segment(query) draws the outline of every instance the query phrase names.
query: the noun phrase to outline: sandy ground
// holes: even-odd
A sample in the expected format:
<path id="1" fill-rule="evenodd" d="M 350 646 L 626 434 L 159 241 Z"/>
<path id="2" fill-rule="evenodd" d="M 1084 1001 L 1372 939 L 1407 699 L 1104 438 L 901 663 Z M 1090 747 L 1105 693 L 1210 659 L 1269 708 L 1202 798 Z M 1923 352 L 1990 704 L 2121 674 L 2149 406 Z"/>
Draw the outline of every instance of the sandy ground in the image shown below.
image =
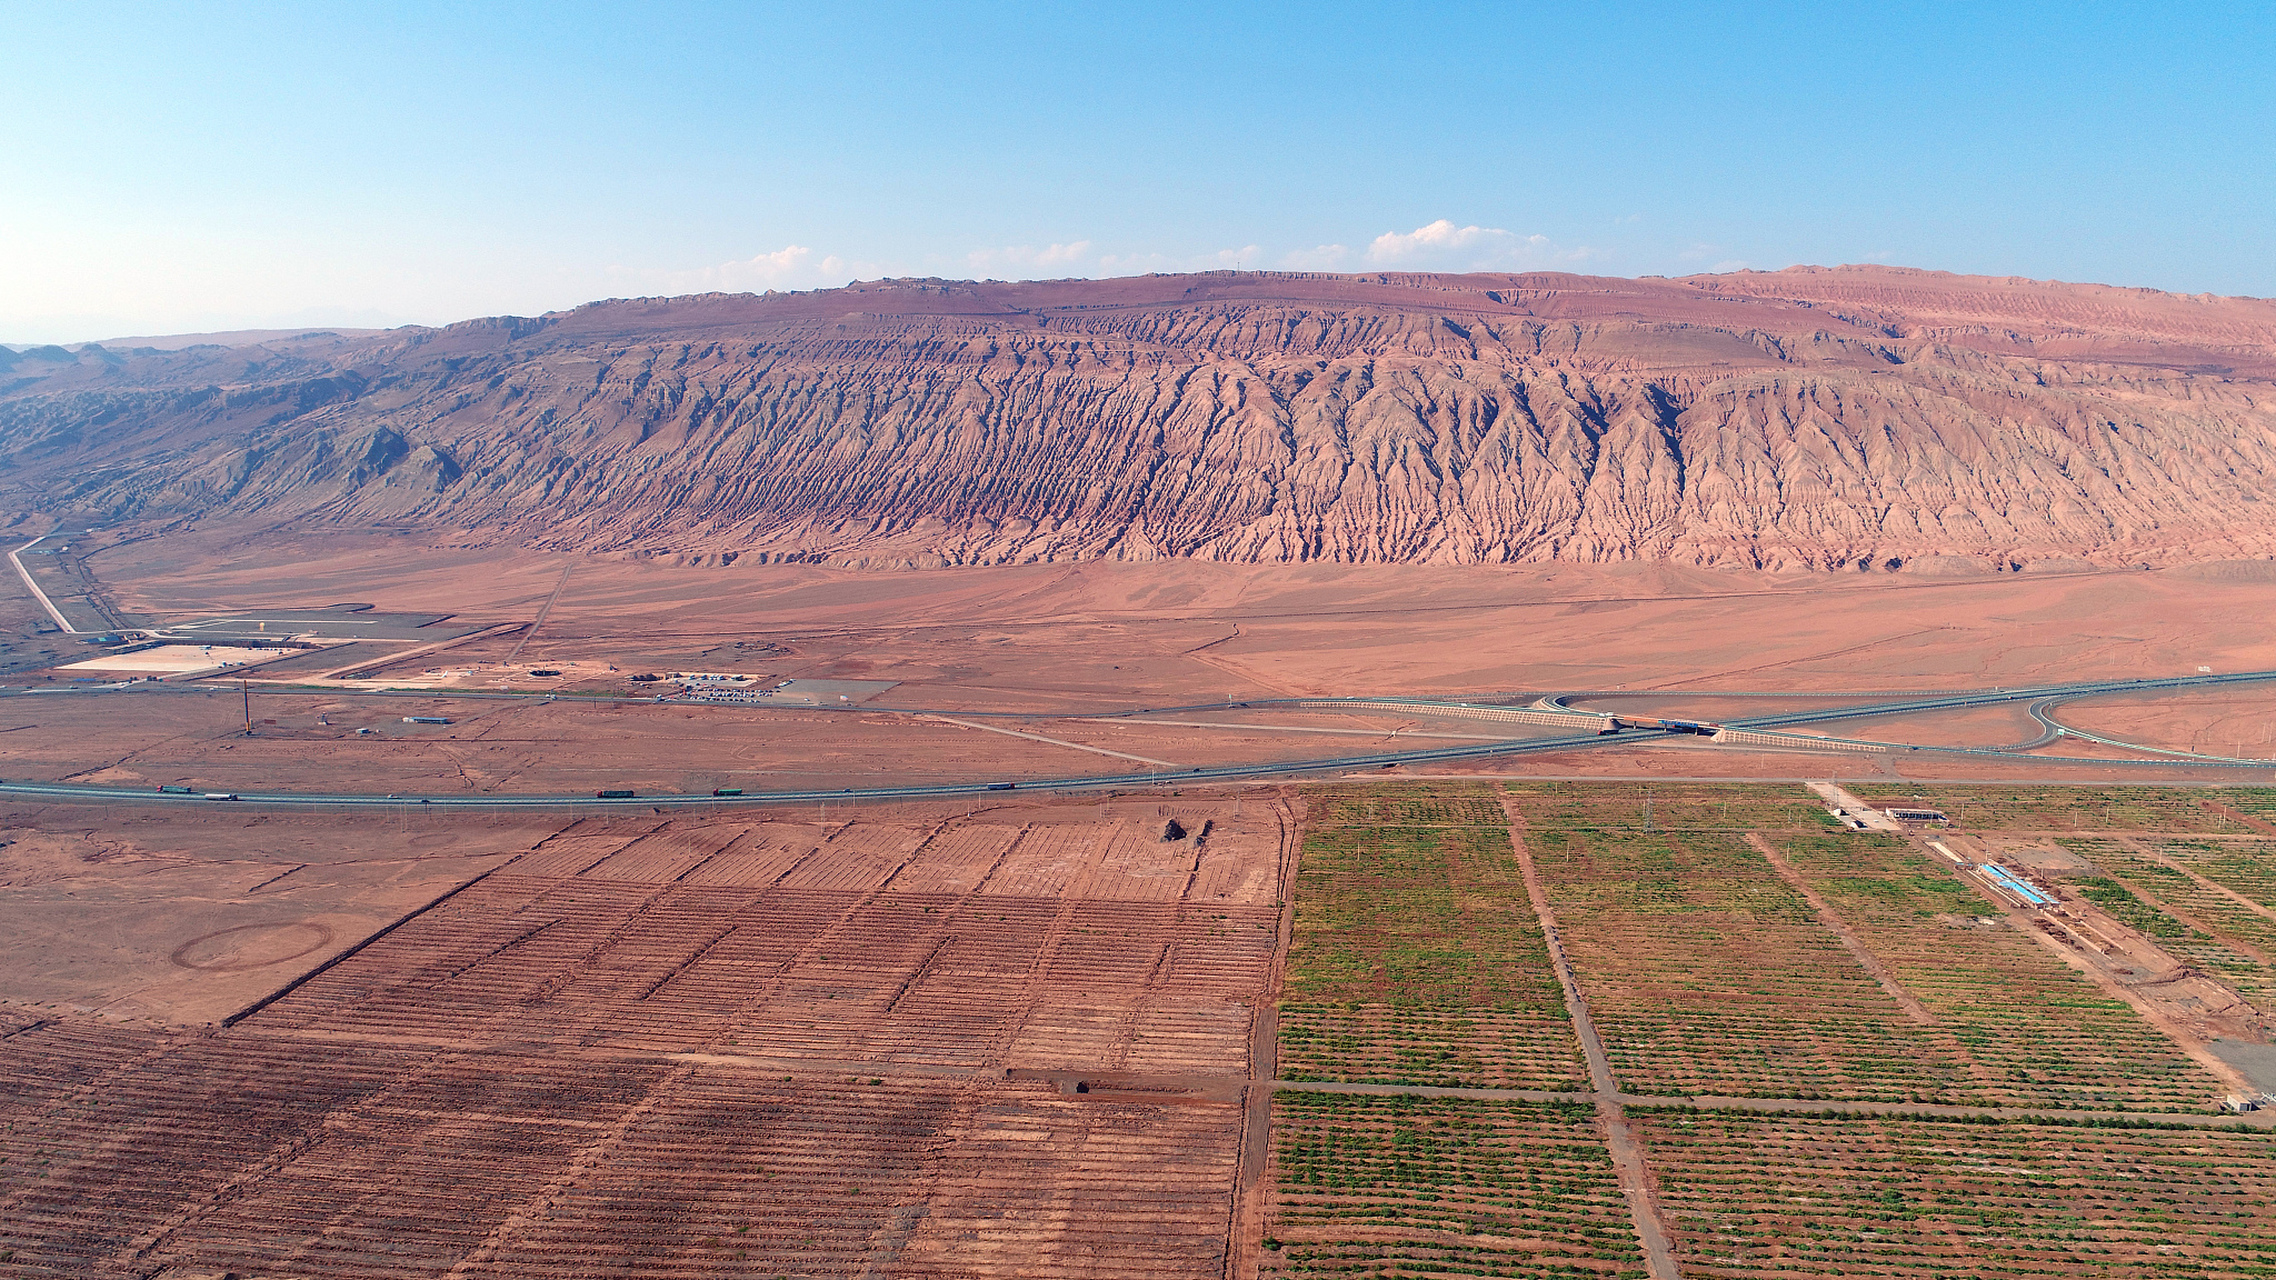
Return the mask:
<path id="1" fill-rule="evenodd" d="M 183 673 L 269 660 L 277 658 L 277 650 L 223 646 L 217 647 L 169 645 L 131 653 L 105 655 L 62 665 L 58 670 L 70 672 L 105 673 Z"/>
<path id="2" fill-rule="evenodd" d="M 1107 564 L 877 573 L 785 566 L 692 568 L 614 559 L 427 546 L 408 536 L 239 537 L 226 530 L 117 544 L 89 560 L 127 609 L 159 619 L 255 605 L 301 607 L 355 600 L 482 624 L 526 622 L 562 587 L 538 632 L 489 636 L 368 673 L 354 687 L 424 689 L 437 697 L 388 699 L 256 690 L 251 739 L 233 690 L 14 699 L 0 722 L 0 776 L 218 788 L 571 793 L 616 786 L 663 793 L 1172 771 L 1222 763 L 1329 757 L 1552 732 L 1431 717 L 1338 714 L 1282 708 L 1184 713 L 1164 709 L 1217 700 L 1329 695 L 1461 696 L 1573 690 L 1919 690 L 2276 667 L 2276 585 L 2193 581 L 2152 572 L 1946 580 L 1851 574 L 1803 576 L 1692 571 L 1660 566 L 1428 569 Z M 1444 766 L 1447 772 L 1603 775 L 2029 777 L 2038 766 L 1905 752 L 1900 758 L 1761 753 L 1678 743 Z M 451 700 L 444 691 L 648 694 L 631 676 L 648 671 L 733 671 L 778 680 L 892 682 L 855 709 Z M 2081 727 L 2158 746 L 2265 738 L 2276 693 L 2227 692 L 2072 703 L 2059 712 Z M 1931 745 L 2000 746 L 2034 738 L 2038 727 L 2019 706 L 1818 726 L 1809 731 Z M 1824 702 L 1670 694 L 1581 704 L 1723 720 Z M 2078 776 L 2176 779 L 2173 768 L 2111 765 Z M 2066 741 L 2047 754 L 2124 760 L 2125 751 Z M 280 686 L 315 673 L 287 661 L 256 672 Z M 447 715 L 450 726 L 406 726 L 403 715 Z M 1106 723 L 1101 711 L 1146 711 Z"/>
<path id="3" fill-rule="evenodd" d="M 146 813 L 23 807 L 0 815 L 0 1002 L 32 1010 L 75 1010 L 124 1020 L 199 1024 L 221 1019 L 531 844 L 559 826 L 484 820 L 444 828 L 383 820 L 168 811 Z"/>
<path id="4" fill-rule="evenodd" d="M 2276 689 L 2243 689 L 2213 693 L 2190 693 L 2151 698 L 2090 700 L 2057 707 L 2052 713 L 2057 722 L 2125 741 L 2151 746 L 2252 759 L 2276 759 Z"/>
<path id="5" fill-rule="evenodd" d="M 2276 601 L 2276 584 L 2208 582 L 2149 571 L 1945 580 L 1858 574 L 1783 575 L 1689 570 L 1661 565 L 1448 568 L 1099 563 L 890 573 L 779 566 L 683 568 L 604 558 L 420 546 L 411 536 L 252 537 L 217 532 L 128 543 L 90 559 L 124 606 L 153 617 L 256 604 L 305 607 L 350 598 L 486 622 L 530 619 L 569 565 L 573 575 L 524 661 L 598 646 L 685 666 L 736 642 L 788 645 L 788 673 L 894 679 L 993 695 L 1003 690 L 1072 696 L 1154 689 L 1221 696 L 1240 687 L 1318 693 L 1646 687 L 1844 688 L 1868 676 L 1881 688 L 1924 688 L 2276 667 L 2276 637 L 2262 623 Z"/>

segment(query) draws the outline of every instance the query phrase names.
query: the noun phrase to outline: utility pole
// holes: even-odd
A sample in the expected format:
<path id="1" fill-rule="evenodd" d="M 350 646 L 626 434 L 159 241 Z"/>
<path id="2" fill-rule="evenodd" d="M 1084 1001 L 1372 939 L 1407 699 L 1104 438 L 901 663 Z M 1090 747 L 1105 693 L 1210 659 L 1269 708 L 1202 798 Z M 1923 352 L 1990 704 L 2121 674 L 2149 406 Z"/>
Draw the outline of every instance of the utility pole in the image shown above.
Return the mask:
<path id="1" fill-rule="evenodd" d="M 244 720 L 244 734 L 249 737 L 253 735 L 253 725 L 250 713 L 249 686 L 245 678 L 241 677 L 240 681 Z"/>

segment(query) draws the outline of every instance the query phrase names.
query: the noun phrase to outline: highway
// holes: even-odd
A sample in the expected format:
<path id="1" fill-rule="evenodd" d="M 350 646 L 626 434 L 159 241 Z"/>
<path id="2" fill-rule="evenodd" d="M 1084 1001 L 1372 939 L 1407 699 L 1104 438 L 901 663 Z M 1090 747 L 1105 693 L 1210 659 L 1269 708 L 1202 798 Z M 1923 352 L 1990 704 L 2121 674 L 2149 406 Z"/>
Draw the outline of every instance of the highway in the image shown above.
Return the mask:
<path id="1" fill-rule="evenodd" d="M 2264 671 L 2036 686 L 1956 693 L 1948 695 L 1906 698 L 1902 700 L 1787 713 L 1725 722 L 1733 727 L 1754 728 L 1780 727 L 1838 719 L 1959 709 L 2047 698 L 2065 700 L 2097 695 L 2276 681 L 2276 672 Z"/>
<path id="2" fill-rule="evenodd" d="M 2237 757 L 2223 757 L 2144 745 L 2104 736 L 2058 723 L 2047 712 L 2061 699 L 2050 699 L 2046 703 L 2034 704 L 2033 715 L 2055 737 L 2067 736 L 2127 750 L 2162 756 L 2177 757 L 2191 762 L 2255 765 L 2265 762 Z"/>
<path id="3" fill-rule="evenodd" d="M 68 619 L 37 583 L 20 558 L 23 553 L 30 550 L 51 536 L 74 536 L 67 534 L 46 534 L 35 538 L 10 553 L 9 558 L 16 571 L 29 591 L 61 629 L 67 634 L 73 635 L 84 634 L 72 626 Z"/>
<path id="4" fill-rule="evenodd" d="M 2031 704 L 2027 711 L 2034 721 L 2040 725 L 2042 731 L 2033 739 L 1999 748 L 2008 752 L 2024 752 L 2048 745 L 2062 737 L 2066 731 L 2064 727 L 2050 717 L 2051 709 L 2066 699 L 2050 697 L 2041 699 Z"/>
<path id="5" fill-rule="evenodd" d="M 1659 729 L 1631 729 L 1615 735 L 1579 734 L 1398 751 L 1128 773 L 860 788 L 761 792 L 725 797 L 664 793 L 605 799 L 589 795 L 513 795 L 457 793 L 409 796 L 360 792 L 238 792 L 238 804 L 325 808 L 532 810 L 573 808 L 710 807 L 955 798 L 1014 792 L 1071 792 L 1230 782 L 1592 748 L 1679 736 Z M 2276 681 L 2276 670 L 1942 693 L 1728 721 L 1735 728 L 1772 729 L 1807 723 L 2025 702 L 2039 709 L 2054 701 L 2097 695 Z M 200 795 L 160 795 L 150 790 L 30 781 L 0 782 L 0 795 L 56 801 L 126 804 L 216 804 Z M 1343 699 L 1265 699 L 1088 713 L 1093 717 L 1351 704 L 1390 705 L 1422 714 L 1473 709 L 1477 704 L 1425 699 L 1368 697 Z M 2030 755 L 2006 748 L 1931 747 L 1889 743 L 1877 745 L 1903 750 L 2029 761 L 2039 765 L 2109 766 L 2113 761 Z M 2276 763 L 2173 754 L 2182 758 L 2118 762 L 2129 764 L 2276 770 Z M 864 707 L 846 711 L 906 710 L 916 714 L 974 716 L 965 710 Z M 1055 718 L 1028 713 L 994 713 L 1026 719 Z M 414 696 L 445 698 L 463 696 L 438 691 Z M 528 699 L 532 695 L 473 695 Z M 811 713 L 814 707 L 781 708 Z"/>

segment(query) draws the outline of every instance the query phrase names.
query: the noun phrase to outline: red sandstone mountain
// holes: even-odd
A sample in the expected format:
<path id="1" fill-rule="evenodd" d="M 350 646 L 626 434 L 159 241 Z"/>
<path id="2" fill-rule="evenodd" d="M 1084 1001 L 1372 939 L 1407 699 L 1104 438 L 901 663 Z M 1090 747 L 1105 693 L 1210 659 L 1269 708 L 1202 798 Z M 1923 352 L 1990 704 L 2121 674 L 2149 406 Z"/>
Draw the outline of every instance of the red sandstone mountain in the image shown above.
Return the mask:
<path id="1" fill-rule="evenodd" d="M 608 301 L 545 317 L 174 351 L 0 352 L 0 505 L 47 520 L 188 520 L 222 514 L 340 524 L 412 522 L 476 539 L 693 556 L 933 565 L 1086 558 L 1433 562 L 1648 559 L 1766 567 L 2003 568 L 2051 559 L 2167 563 L 2276 555 L 2276 302 L 1852 266 L 1644 281 L 1555 275 L 1199 275 L 1002 284 L 903 279 L 800 294 Z"/>

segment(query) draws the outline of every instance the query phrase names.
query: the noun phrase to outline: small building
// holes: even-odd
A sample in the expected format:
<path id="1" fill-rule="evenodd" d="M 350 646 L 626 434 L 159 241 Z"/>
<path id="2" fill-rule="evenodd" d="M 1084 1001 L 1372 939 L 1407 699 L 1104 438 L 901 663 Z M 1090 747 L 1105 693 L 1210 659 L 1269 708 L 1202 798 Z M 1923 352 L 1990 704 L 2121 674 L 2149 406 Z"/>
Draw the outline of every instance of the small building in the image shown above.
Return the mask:
<path id="1" fill-rule="evenodd" d="M 1890 817 L 1904 821 L 1941 822 L 1948 821 L 1946 813 L 1936 809 L 1920 807 L 1892 806 L 1883 810 Z"/>

